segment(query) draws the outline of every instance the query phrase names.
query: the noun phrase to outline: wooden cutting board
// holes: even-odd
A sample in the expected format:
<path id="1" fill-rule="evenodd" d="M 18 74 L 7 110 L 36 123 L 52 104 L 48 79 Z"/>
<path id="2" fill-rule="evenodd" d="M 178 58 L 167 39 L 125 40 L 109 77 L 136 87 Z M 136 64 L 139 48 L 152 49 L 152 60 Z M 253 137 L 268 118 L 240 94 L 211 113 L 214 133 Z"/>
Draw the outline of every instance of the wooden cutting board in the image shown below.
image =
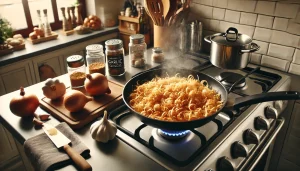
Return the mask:
<path id="1" fill-rule="evenodd" d="M 95 96 L 93 100 L 87 103 L 84 108 L 80 111 L 76 112 L 70 112 L 64 107 L 63 102 L 63 98 L 55 100 L 51 100 L 46 97 L 41 97 L 40 104 L 41 108 L 42 108 L 48 112 L 53 116 L 59 120 L 65 122 L 70 125 L 71 128 L 76 129 L 80 128 L 94 120 L 103 114 L 104 110 L 107 110 L 108 112 L 118 106 L 123 102 L 122 97 L 123 85 L 109 80 L 109 87 L 111 90 L 111 94 L 106 94 L 99 96 Z M 86 94 L 84 87 L 81 91 Z M 66 91 L 70 91 L 71 89 L 69 86 Z"/>

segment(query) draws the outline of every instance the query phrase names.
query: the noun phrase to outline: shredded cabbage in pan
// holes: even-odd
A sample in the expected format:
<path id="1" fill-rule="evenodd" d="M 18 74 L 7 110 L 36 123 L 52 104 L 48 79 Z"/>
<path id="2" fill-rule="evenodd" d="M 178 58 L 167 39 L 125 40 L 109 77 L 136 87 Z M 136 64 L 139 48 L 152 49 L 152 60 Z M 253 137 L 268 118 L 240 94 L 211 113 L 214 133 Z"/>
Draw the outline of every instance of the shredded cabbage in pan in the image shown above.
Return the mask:
<path id="1" fill-rule="evenodd" d="M 208 88 L 208 84 L 206 80 L 202 80 L 200 81 L 196 79 L 191 75 L 186 78 L 181 76 L 180 78 L 178 74 L 174 76 L 162 78 L 158 77 L 152 79 L 152 80 L 136 86 L 134 90 L 130 95 L 130 106 L 136 111 L 147 117 L 159 120 L 168 121 L 181 122 L 195 120 L 203 118 L 211 115 L 218 111 L 222 106 L 221 95 L 214 90 Z"/>

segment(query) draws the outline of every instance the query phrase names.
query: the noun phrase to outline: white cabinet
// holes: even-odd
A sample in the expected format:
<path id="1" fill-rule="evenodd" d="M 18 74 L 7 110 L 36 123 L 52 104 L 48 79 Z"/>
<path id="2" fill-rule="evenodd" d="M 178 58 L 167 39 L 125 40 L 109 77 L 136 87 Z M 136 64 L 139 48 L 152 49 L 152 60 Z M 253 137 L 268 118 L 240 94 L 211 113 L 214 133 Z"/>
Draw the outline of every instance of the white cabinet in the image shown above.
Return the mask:
<path id="1" fill-rule="evenodd" d="M 49 53 L 38 56 L 32 59 L 35 73 L 36 78 L 37 82 L 40 82 L 45 80 L 48 78 L 53 78 L 60 75 L 64 74 L 65 72 L 61 70 L 61 65 L 63 65 L 63 63 L 61 63 L 60 58 L 63 56 L 57 52 L 59 51 L 55 51 L 50 53 Z"/>
<path id="2" fill-rule="evenodd" d="M 20 88 L 21 86 L 26 87 L 36 83 L 33 71 L 33 68 L 31 60 L 23 60 L 25 61 L 20 61 L 0 68 L 0 79 L 1 83 L 0 84 L 0 95 L 14 91 Z"/>
<path id="3" fill-rule="evenodd" d="M 0 137 L 1 135 L 0 142 L 0 170 L 5 170 L 7 166 L 11 164 L 12 163 L 16 163 L 16 161 L 20 161 L 19 153 L 13 138 L 11 134 L 0 124 Z"/>

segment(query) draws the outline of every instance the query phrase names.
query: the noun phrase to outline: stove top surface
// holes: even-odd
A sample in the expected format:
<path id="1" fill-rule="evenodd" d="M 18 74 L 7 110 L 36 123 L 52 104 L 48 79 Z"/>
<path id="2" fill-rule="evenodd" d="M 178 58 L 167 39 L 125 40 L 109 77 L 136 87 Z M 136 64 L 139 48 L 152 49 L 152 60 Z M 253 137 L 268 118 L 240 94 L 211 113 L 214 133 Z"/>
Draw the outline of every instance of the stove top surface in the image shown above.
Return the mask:
<path id="1" fill-rule="evenodd" d="M 124 105 L 111 112 L 109 118 L 115 122 L 118 127 L 126 136 L 126 138 L 121 138 L 131 146 L 162 165 L 164 165 L 168 168 L 183 168 L 192 163 L 195 166 L 207 157 L 201 153 L 209 148 L 215 148 L 215 143 L 221 141 L 219 137 L 223 132 L 227 130 L 229 126 L 234 124 L 237 125 L 237 118 L 242 115 L 247 115 L 247 110 L 249 106 L 236 110 L 221 112 L 217 115 L 217 117 L 205 125 L 188 131 L 184 133 L 185 135 L 178 139 L 166 138 L 161 132 L 161 130 L 145 124 L 133 113 Z M 240 70 L 226 70 L 212 66 L 206 59 L 194 57 L 182 57 L 168 61 L 156 68 L 169 68 L 171 67 L 189 69 L 195 70 L 211 76 L 223 83 L 221 75 L 226 71 L 227 77 L 229 72 L 235 77 L 239 75 L 243 76 L 252 71 L 256 67 L 250 67 Z M 237 86 L 233 91 L 228 94 L 228 98 L 234 98 L 267 92 L 281 80 L 281 76 L 277 74 L 272 73 L 262 70 L 260 70 L 250 75 L 241 82 L 242 86 Z M 231 85 L 224 84 L 226 88 L 230 89 Z"/>

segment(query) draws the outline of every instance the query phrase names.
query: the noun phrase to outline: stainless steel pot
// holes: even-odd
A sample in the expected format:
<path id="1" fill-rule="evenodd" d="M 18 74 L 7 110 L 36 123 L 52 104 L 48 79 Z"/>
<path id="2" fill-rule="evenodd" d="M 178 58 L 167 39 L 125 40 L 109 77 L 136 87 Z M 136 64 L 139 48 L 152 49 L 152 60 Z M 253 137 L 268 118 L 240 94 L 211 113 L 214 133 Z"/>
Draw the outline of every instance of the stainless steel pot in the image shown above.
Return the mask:
<path id="1" fill-rule="evenodd" d="M 244 34 L 240 34 L 236 28 L 231 27 L 225 32 L 227 33 L 218 33 L 213 35 L 207 36 L 203 39 L 209 43 L 211 43 L 211 49 L 210 62 L 214 65 L 221 68 L 228 69 L 239 69 L 244 68 L 247 66 L 249 59 L 249 53 L 253 52 L 258 51 L 260 47 L 255 43 L 253 43 L 251 38 L 248 36 Z"/>

